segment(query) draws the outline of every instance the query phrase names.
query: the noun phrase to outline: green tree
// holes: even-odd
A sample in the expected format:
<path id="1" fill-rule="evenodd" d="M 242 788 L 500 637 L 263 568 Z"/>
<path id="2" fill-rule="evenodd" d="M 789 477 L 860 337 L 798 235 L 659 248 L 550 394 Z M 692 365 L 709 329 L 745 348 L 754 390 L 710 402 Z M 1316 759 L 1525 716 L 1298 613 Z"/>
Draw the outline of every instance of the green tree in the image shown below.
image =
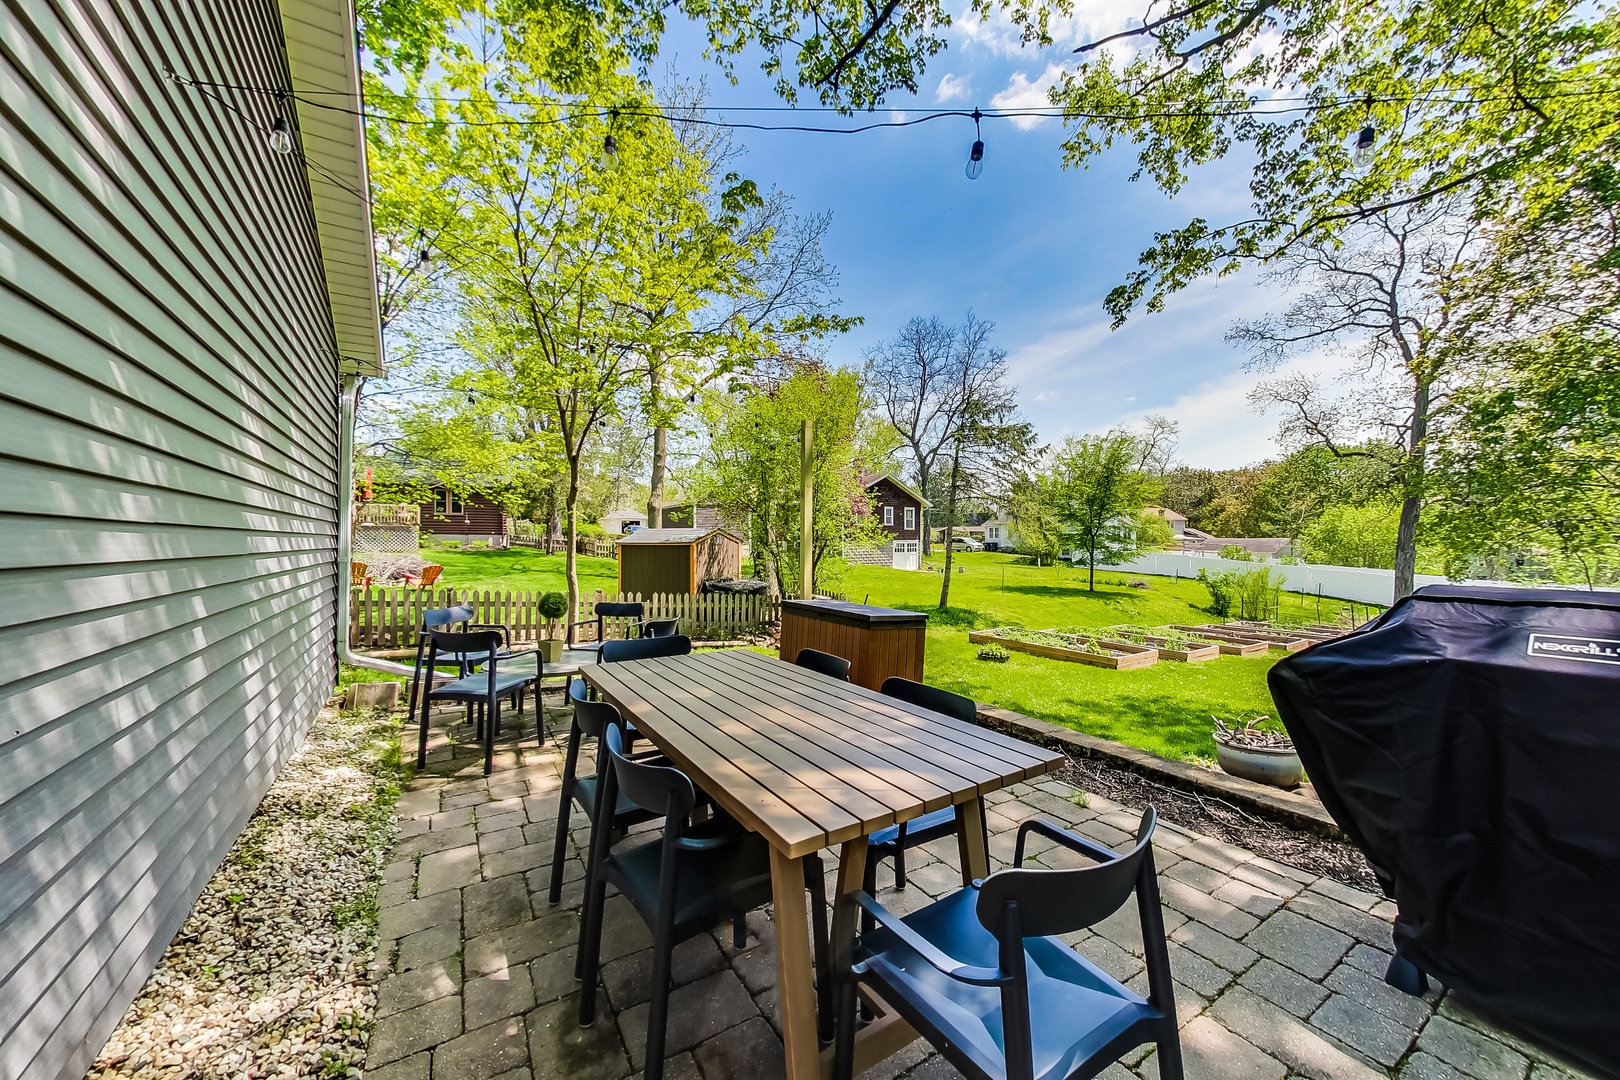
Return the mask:
<path id="1" fill-rule="evenodd" d="M 830 583 L 831 558 L 844 546 L 881 543 L 882 529 L 868 509 L 867 495 L 858 482 L 864 466 L 860 456 L 864 402 L 859 375 L 849 370 L 830 370 L 814 360 L 800 359 L 784 363 L 780 371 L 739 387 L 736 393 L 709 390 L 700 396 L 696 410 L 710 438 L 689 479 L 693 496 L 713 505 L 729 520 L 747 522 L 754 565 L 774 596 L 797 596 L 803 544 L 801 510 L 801 432 L 806 418 L 814 423 L 812 454 L 814 486 L 812 551 L 812 588 L 825 589 Z"/>
<path id="2" fill-rule="evenodd" d="M 1466 198 L 1469 218 L 1501 221 L 1565 204 L 1592 162 L 1609 160 L 1620 126 L 1614 94 L 1620 87 L 1620 15 L 1613 8 L 1514 0 L 1347 5 L 1321 0 L 1207 0 L 1159 12 L 1145 4 L 1136 27 L 1083 45 L 1084 65 L 1052 91 L 1071 119 L 1064 161 L 1081 166 L 1122 137 L 1136 144 L 1139 169 L 1170 195 L 1185 185 L 1193 168 L 1239 150 L 1252 158 L 1252 212 L 1226 225 L 1199 219 L 1157 237 L 1136 271 L 1109 295 L 1108 307 L 1118 321 L 1140 302 L 1157 311 L 1167 294 L 1208 273 L 1226 273 L 1247 262 L 1267 263 L 1301 244 L 1331 244 L 1340 233 L 1373 214 L 1446 196 Z M 1364 125 L 1374 129 L 1371 161 L 1357 168 L 1351 152 Z M 1108 45 L 1128 38 L 1128 56 L 1111 56 Z"/>
<path id="3" fill-rule="evenodd" d="M 1303 557 L 1311 563 L 1352 567 L 1392 568 L 1401 515 L 1399 503 L 1380 502 L 1363 506 L 1337 505 L 1328 507 L 1306 529 L 1300 539 Z"/>
<path id="4" fill-rule="evenodd" d="M 1041 501 L 1047 506 L 1064 548 L 1084 553 L 1088 567 L 1088 589 L 1095 590 L 1095 566 L 1125 560 L 1142 551 L 1139 523 L 1142 509 L 1159 491 L 1158 482 L 1140 470 L 1141 449 L 1137 439 L 1127 433 L 1116 431 L 1101 436 L 1068 438 L 1053 454 L 1050 467 L 1038 480 Z"/>
<path id="5" fill-rule="evenodd" d="M 1293 375 L 1260 384 L 1249 397 L 1260 408 L 1282 412 L 1281 437 L 1286 446 L 1318 445 L 1336 457 L 1361 457 L 1385 452 L 1398 486 L 1402 517 L 1394 545 L 1395 599 L 1413 591 L 1419 524 L 1433 450 L 1430 433 L 1452 390 L 1470 376 L 1470 352 L 1457 337 L 1458 313 L 1452 299 L 1456 283 L 1467 274 L 1481 246 L 1479 227 L 1454 202 L 1438 201 L 1371 214 L 1333 243 L 1309 242 L 1290 250 L 1272 274 L 1303 290 L 1287 309 L 1262 320 L 1236 324 L 1227 337 L 1249 348 L 1252 364 L 1267 370 L 1303 349 L 1339 349 L 1349 354 L 1352 391 L 1332 396 L 1310 377 Z M 1376 432 L 1376 442 L 1358 441 L 1369 430 Z"/>

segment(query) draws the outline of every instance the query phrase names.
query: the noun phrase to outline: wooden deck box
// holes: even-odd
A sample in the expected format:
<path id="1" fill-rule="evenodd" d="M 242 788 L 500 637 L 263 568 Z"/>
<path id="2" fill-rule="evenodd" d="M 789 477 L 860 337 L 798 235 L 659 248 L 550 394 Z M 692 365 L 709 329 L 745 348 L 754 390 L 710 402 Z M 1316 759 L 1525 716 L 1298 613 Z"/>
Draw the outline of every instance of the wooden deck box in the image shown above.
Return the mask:
<path id="1" fill-rule="evenodd" d="M 877 691 L 891 675 L 923 682 L 926 613 L 829 600 L 783 600 L 779 643 L 781 659 L 792 661 L 801 649 L 810 648 L 840 656 L 851 662 L 851 681 Z"/>

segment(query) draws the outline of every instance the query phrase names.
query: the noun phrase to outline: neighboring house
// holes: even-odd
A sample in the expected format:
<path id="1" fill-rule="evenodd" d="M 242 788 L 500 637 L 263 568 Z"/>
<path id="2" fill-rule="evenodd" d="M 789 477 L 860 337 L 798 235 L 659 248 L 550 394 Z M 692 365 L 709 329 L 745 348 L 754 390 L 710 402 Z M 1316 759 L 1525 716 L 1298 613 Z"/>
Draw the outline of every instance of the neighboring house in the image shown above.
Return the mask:
<path id="1" fill-rule="evenodd" d="M 1143 509 L 1144 514 L 1156 516 L 1166 521 L 1169 526 L 1173 539 L 1179 541 L 1183 538 L 1186 528 L 1187 517 L 1172 510 L 1161 507 L 1149 506 Z"/>
<path id="2" fill-rule="evenodd" d="M 1216 537 L 1197 529 L 1187 527 L 1180 539 L 1180 549 L 1187 552 L 1218 555 L 1222 548 L 1236 545 L 1252 555 L 1269 557 L 1293 554 L 1293 541 L 1289 538 L 1236 538 Z"/>
<path id="3" fill-rule="evenodd" d="M 601 516 L 598 521 L 599 526 L 610 536 L 618 536 L 634 530 L 647 527 L 648 521 L 646 513 L 642 511 L 620 509 Z"/>
<path id="4" fill-rule="evenodd" d="M 997 518 L 985 523 L 983 540 L 986 550 L 1011 552 L 1018 549 L 1019 540 L 1015 526 L 1010 519 Z"/>
<path id="5" fill-rule="evenodd" d="M 0 425 L 8 458 L 0 519 L 8 553 L 0 578 L 10 617 L 1 695 L 0 887 L 0 1077 L 39 1080 L 82 1078 L 244 825 L 333 690 L 347 595 L 339 552 L 348 528 L 348 378 L 383 374 L 353 5 L 331 0 L 159 0 L 116 4 L 7 3 L 0 66 L 7 118 L 0 142 Z M 290 126 L 295 152 L 273 152 L 266 136 L 277 116 Z M 232 89 L 193 89 L 170 72 Z"/>
<path id="6" fill-rule="evenodd" d="M 869 494 L 871 510 L 894 541 L 920 541 L 923 527 L 923 512 L 932 505 L 921 493 L 891 473 L 872 473 L 859 477 L 859 484 Z"/>
<path id="7" fill-rule="evenodd" d="M 456 541 L 466 544 L 482 542 L 501 548 L 509 546 L 513 523 L 505 509 L 488 495 L 477 492 L 459 494 L 446 487 L 440 486 L 433 489 L 432 499 L 421 506 L 420 528 L 441 541 Z"/>

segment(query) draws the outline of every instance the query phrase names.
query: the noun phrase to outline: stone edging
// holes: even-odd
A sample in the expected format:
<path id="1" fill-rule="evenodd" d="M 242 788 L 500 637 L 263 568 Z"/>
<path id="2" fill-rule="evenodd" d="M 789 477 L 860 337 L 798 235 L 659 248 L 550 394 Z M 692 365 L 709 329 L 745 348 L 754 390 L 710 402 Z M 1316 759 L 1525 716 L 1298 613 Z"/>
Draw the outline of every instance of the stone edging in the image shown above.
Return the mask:
<path id="1" fill-rule="evenodd" d="M 1134 747 L 1075 731 L 1059 725 L 996 707 L 978 705 L 977 716 L 983 725 L 1047 746 L 1102 760 L 1141 774 L 1172 787 L 1216 796 L 1290 827 L 1337 840 L 1347 839 L 1319 801 L 1187 763 L 1174 761 Z"/>

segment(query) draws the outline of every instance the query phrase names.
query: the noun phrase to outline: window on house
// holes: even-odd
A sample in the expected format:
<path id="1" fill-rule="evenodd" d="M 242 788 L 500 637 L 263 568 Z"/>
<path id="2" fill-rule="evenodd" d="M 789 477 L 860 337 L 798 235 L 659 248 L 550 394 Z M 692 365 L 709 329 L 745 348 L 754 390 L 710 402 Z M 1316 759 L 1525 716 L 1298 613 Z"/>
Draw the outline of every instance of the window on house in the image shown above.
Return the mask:
<path id="1" fill-rule="evenodd" d="M 915 514 L 916 516 L 916 508 L 911 506 L 904 507 L 904 530 L 911 531 L 915 529 L 916 525 Z"/>
<path id="2" fill-rule="evenodd" d="M 445 487 L 438 491 L 435 503 L 435 511 L 442 516 L 459 515 L 465 513 L 465 507 L 462 499 L 457 495 Z"/>
<path id="3" fill-rule="evenodd" d="M 891 528 L 894 524 L 894 510 L 893 506 L 883 506 L 883 524 Z"/>

